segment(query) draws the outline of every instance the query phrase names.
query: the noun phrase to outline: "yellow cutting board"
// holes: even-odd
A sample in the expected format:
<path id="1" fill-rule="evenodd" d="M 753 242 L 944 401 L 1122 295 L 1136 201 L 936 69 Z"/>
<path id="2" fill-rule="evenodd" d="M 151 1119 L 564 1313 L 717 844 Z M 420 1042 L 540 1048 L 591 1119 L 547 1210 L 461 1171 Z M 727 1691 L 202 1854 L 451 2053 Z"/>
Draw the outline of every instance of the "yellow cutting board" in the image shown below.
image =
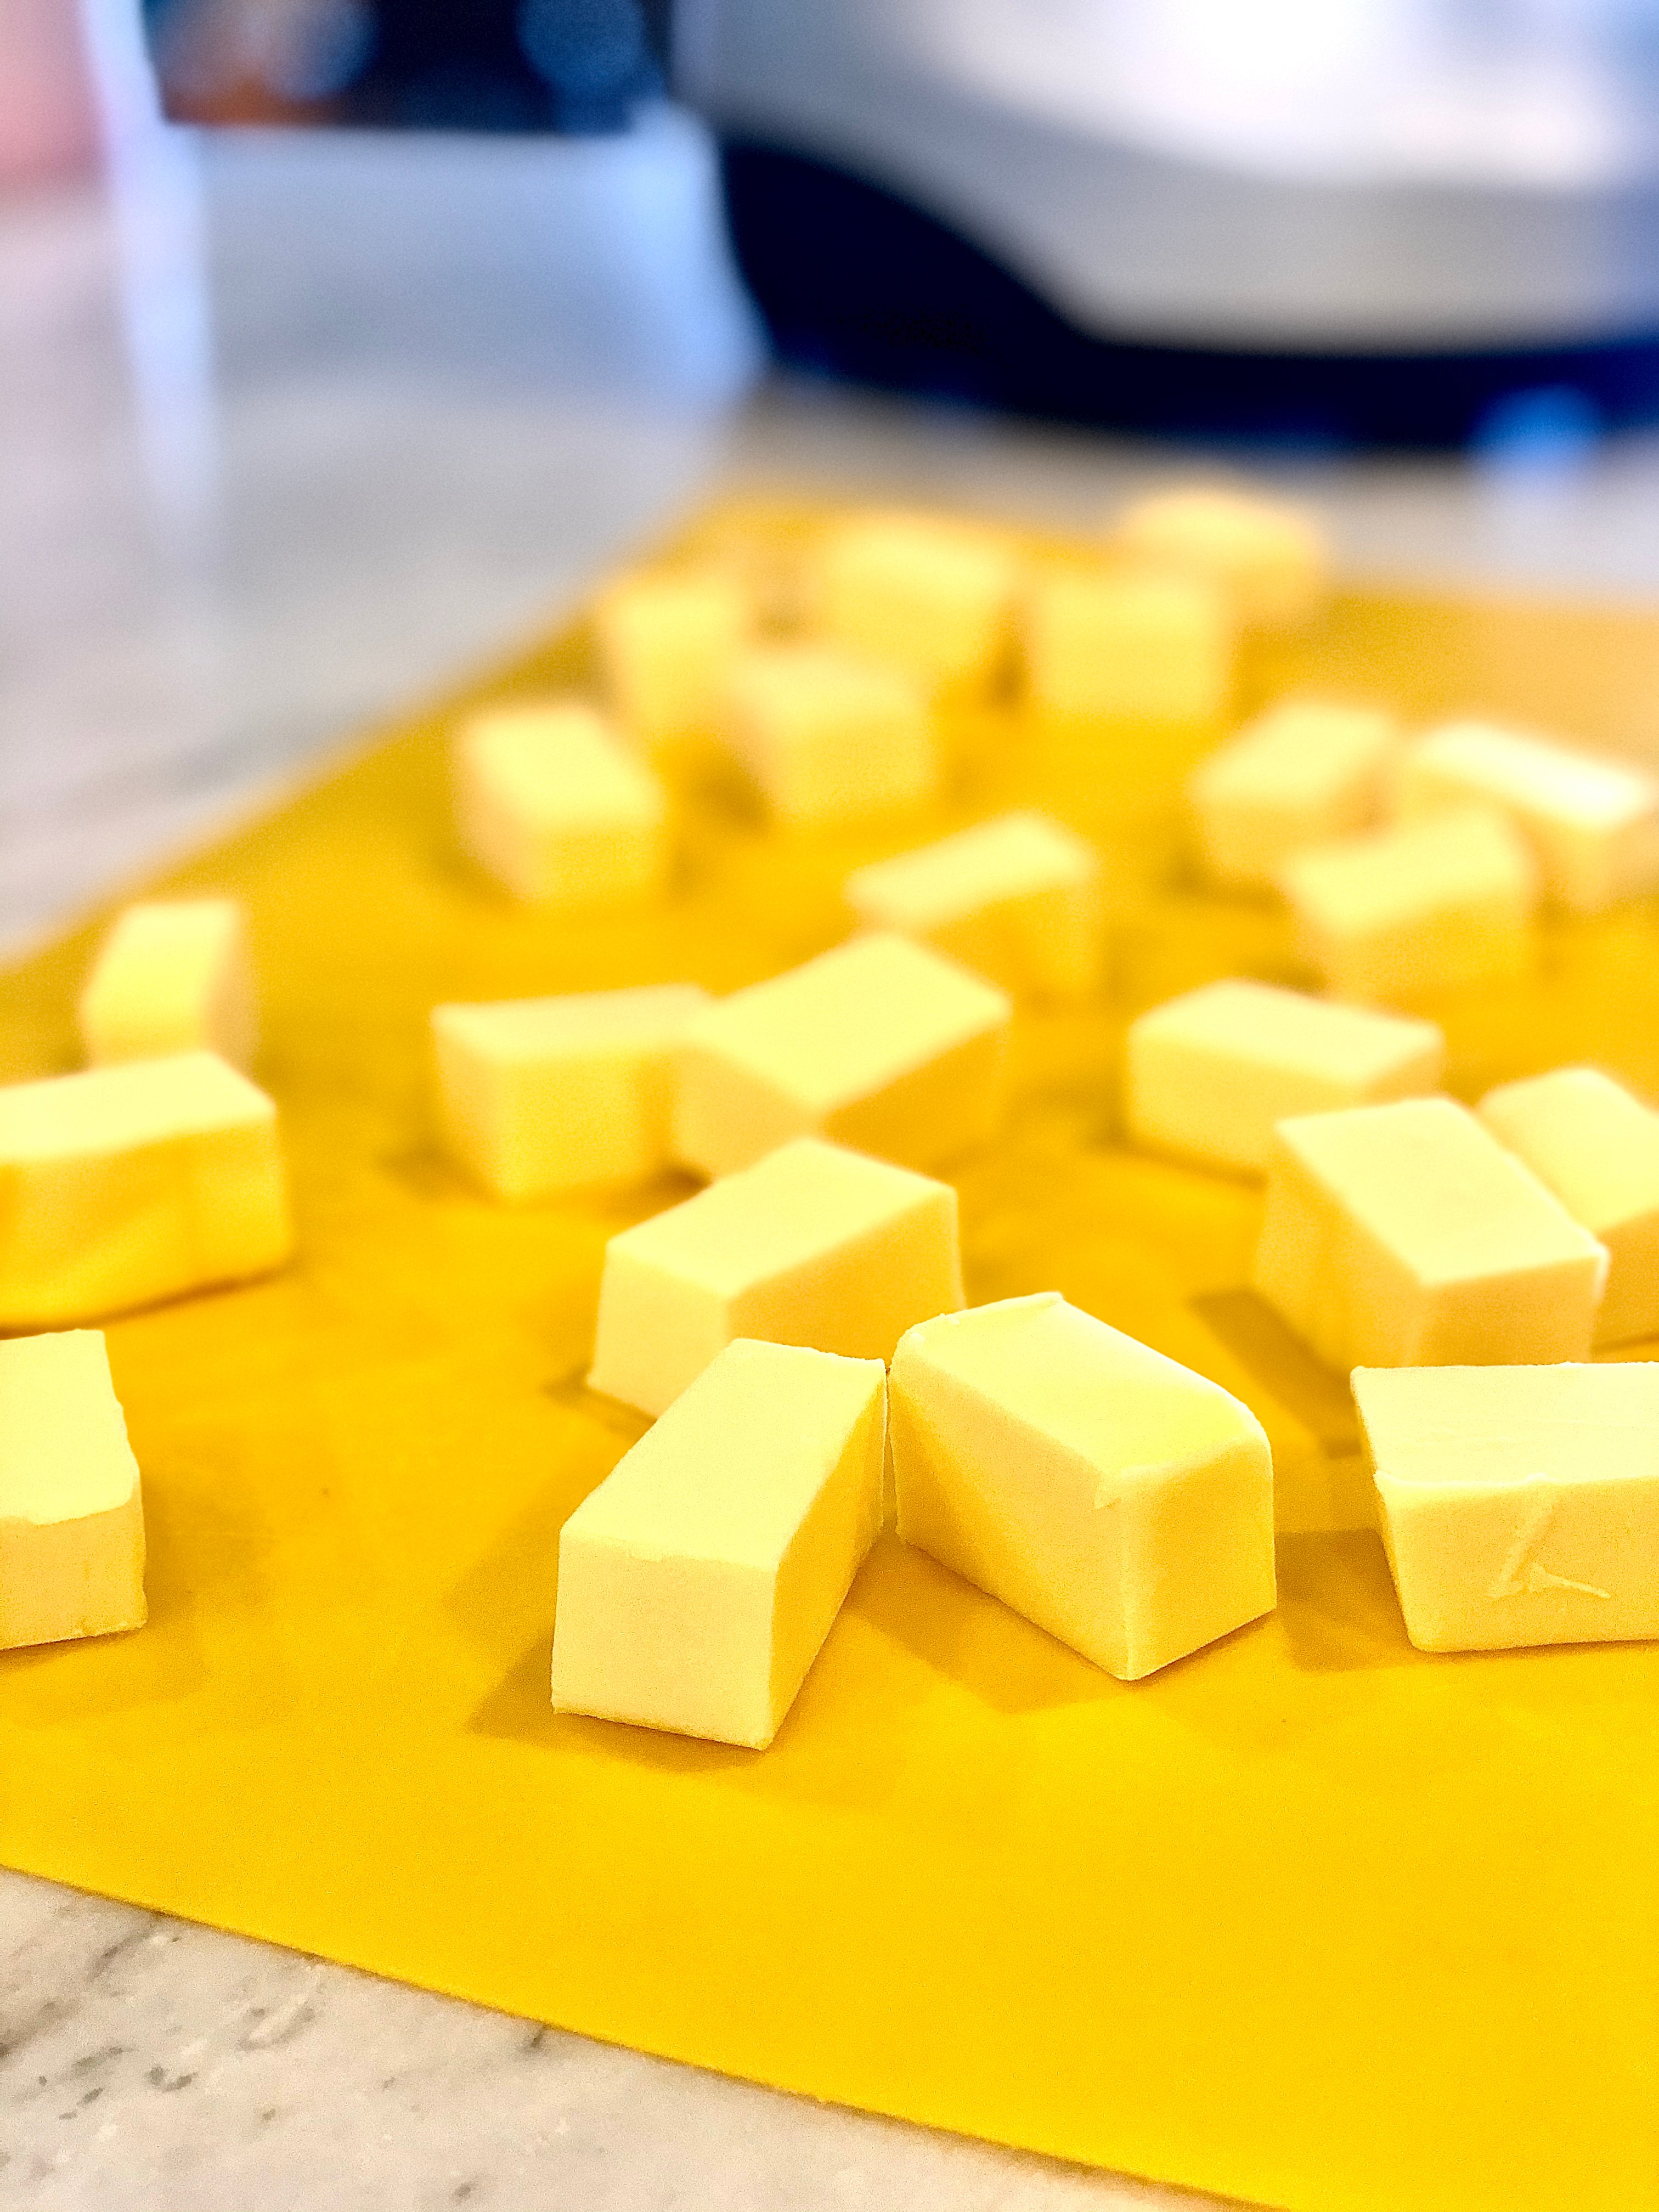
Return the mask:
<path id="1" fill-rule="evenodd" d="M 0 1656 L 0 1861 L 609 2039 L 857 2106 L 1305 2212 L 1632 2212 L 1659 2203 L 1659 1647 L 1426 1659 L 1407 1647 L 1368 1510 L 1346 1387 L 1291 1342 L 1244 1290 L 1258 1193 L 1121 1148 L 1113 1073 L 1125 1018 L 1183 987 L 1235 969 L 1297 980 L 1279 912 L 1204 892 L 1182 859 L 1177 785 L 1213 732 L 1040 725 L 1000 706 L 954 715 L 949 805 L 884 832 L 787 841 L 769 835 L 716 775 L 687 769 L 681 859 L 665 902 L 619 920 L 571 921 L 512 906 L 457 856 L 448 820 L 449 701 L 263 823 L 168 878 L 167 890 L 232 890 L 246 901 L 266 998 L 265 1079 L 281 1103 L 296 1191 L 300 1257 L 281 1277 L 115 1322 L 109 1348 L 145 1483 L 152 1621 L 141 1634 Z M 551 1713 L 546 1690 L 558 1526 L 642 1425 L 582 1388 L 604 1240 L 689 1186 L 508 1212 L 483 1201 L 434 1150 L 424 1025 L 431 1003 L 690 977 L 723 991 L 799 961 L 844 932 L 836 887 L 851 865 L 1017 801 L 1044 805 L 1103 846 L 1113 890 L 1110 998 L 1092 1010 L 1019 1022 L 1016 1105 L 1006 1141 L 960 1171 L 969 1295 L 975 1302 L 1049 1287 L 1237 1390 L 1268 1427 L 1280 1470 L 1282 1601 L 1276 1614 L 1140 1685 L 1125 1688 L 890 1536 L 873 1553 L 775 1747 L 761 1756 Z M 1245 702 L 1289 680 L 1388 693 L 1414 713 L 1487 705 L 1641 744 L 1659 734 L 1659 621 L 1349 594 L 1315 634 L 1253 657 Z M 1440 1004 L 1457 1092 L 1585 1056 L 1659 1092 L 1659 908 L 1547 925 L 1537 977 Z M 69 1066 L 87 931 L 0 981 L 0 1074 L 14 1080 Z M 811 514 L 753 505 L 708 517 L 703 538 L 762 564 Z M 587 642 L 577 630 L 469 695 L 520 693 L 586 676 Z"/>

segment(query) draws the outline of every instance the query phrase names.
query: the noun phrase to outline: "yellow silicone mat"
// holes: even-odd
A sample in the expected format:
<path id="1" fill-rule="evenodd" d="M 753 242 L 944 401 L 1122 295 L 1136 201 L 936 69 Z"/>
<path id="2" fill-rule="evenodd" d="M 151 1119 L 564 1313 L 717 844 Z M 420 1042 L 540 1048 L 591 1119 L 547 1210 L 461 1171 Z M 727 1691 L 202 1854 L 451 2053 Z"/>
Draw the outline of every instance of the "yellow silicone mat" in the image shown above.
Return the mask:
<path id="1" fill-rule="evenodd" d="M 1659 1647 L 1426 1659 L 1407 1647 L 1365 1504 L 1346 1387 L 1290 1342 L 1243 1289 L 1258 1194 L 1120 1148 L 1112 1075 L 1123 1019 L 1175 990 L 1234 969 L 1295 981 L 1281 915 L 1195 886 L 1180 855 L 1178 780 L 1214 732 L 1035 726 L 1003 707 L 956 716 L 951 801 L 933 817 L 855 837 L 771 838 L 718 779 L 689 772 L 682 858 L 666 903 L 618 920 L 570 921 L 511 906 L 456 856 L 448 824 L 445 744 L 454 700 L 167 881 L 246 900 L 266 996 L 265 1079 L 282 1105 L 296 1193 L 301 1253 L 281 1277 L 113 1322 L 110 1353 L 145 1481 L 153 1618 L 139 1635 L 0 1656 L 0 1861 L 619 2041 L 854 2105 L 1306 2212 L 1637 2212 L 1659 2200 Z M 642 1425 L 581 1386 L 605 1237 L 690 1187 L 508 1212 L 476 1196 L 433 1148 L 424 1023 L 431 1003 L 692 977 L 722 991 L 793 963 L 842 933 L 836 889 L 850 865 L 1016 801 L 1045 805 L 1103 845 L 1114 899 L 1109 1000 L 1018 1025 L 1016 1106 L 1006 1141 L 960 1171 L 969 1295 L 975 1302 L 1049 1287 L 1238 1390 L 1267 1425 L 1280 1468 L 1282 1603 L 1275 1615 L 1139 1686 L 1125 1688 L 889 1536 L 873 1553 L 775 1746 L 761 1756 L 552 1714 L 545 1694 L 558 1526 Z M 1659 707 L 1659 621 L 1349 593 L 1310 635 L 1253 657 L 1246 700 L 1288 680 L 1386 692 L 1413 714 L 1486 705 L 1614 740 L 1651 742 Z M 1444 1003 L 1455 1091 L 1586 1056 L 1659 1091 L 1659 906 L 1547 926 L 1535 979 Z M 0 1074 L 13 1079 L 68 1066 L 86 931 L 0 981 Z M 706 538 L 759 562 L 811 515 L 753 506 L 707 517 Z M 479 690 L 504 694 L 585 676 L 580 628 Z"/>

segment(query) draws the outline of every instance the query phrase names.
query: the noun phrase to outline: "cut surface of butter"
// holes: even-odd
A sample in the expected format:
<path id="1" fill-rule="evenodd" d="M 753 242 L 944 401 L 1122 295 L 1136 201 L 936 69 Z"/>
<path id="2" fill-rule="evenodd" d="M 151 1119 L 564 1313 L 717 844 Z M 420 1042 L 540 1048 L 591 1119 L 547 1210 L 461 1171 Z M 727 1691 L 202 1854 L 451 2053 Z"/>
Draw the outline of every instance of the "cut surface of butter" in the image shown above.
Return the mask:
<path id="1" fill-rule="evenodd" d="M 832 823 L 915 805 L 933 793 L 939 774 L 937 748 L 921 689 L 903 672 L 832 645 L 805 641 L 750 646 L 738 656 L 728 688 L 726 728 L 732 750 L 753 777 L 772 815 L 796 829 Z"/>
<path id="2" fill-rule="evenodd" d="M 607 694 L 623 727 L 647 747 L 715 730 L 738 650 L 752 627 L 748 595 L 737 578 L 719 569 L 690 569 L 623 576 L 600 594 L 593 611 L 595 642 Z"/>
<path id="3" fill-rule="evenodd" d="M 576 701 L 537 706 L 499 707 L 472 716 L 460 732 L 455 750 L 455 799 L 459 836 L 469 854 L 512 893 L 528 902 L 584 904 L 627 901 L 649 893 L 661 879 L 667 854 L 666 799 L 656 776 L 618 740 L 597 711 Z"/>
<path id="4" fill-rule="evenodd" d="M 815 593 L 817 620 L 826 635 L 859 653 L 907 669 L 927 686 L 981 683 L 995 669 L 1009 642 L 1019 557 L 1012 544 L 989 529 L 938 518 L 900 513 L 868 513 L 847 519 L 828 531 L 815 558 Z"/>
<path id="5" fill-rule="evenodd" d="M 532 1000 L 435 1006 L 432 1015 L 441 1121 L 447 1149 L 493 1195 L 513 1202 L 644 1180 L 667 1167 L 676 1049 L 689 1021 L 711 1001 L 698 986 L 677 983 Z"/>
<path id="6" fill-rule="evenodd" d="M 1589 754 L 1534 735 L 1480 722 L 1452 723 L 1426 732 L 1405 749 L 1399 762 L 1395 796 L 1400 812 L 1408 819 L 1452 805 L 1481 802 L 1501 810 L 1526 838 L 1534 853 L 1545 895 L 1572 911 L 1595 912 L 1659 880 L 1659 777 L 1632 763 Z"/>
<path id="7" fill-rule="evenodd" d="M 1287 1119 L 1278 1125 L 1264 1219 L 1251 1273 L 1254 1289 L 1325 1359 L 1335 1367 L 1502 1364 L 1583 1358 L 1589 1352 L 1608 1264 L 1605 1249 L 1468 1110 L 1448 1099 L 1430 1097 Z"/>
<path id="8" fill-rule="evenodd" d="M 237 1067 L 246 1068 L 256 1048 L 258 1025 L 256 999 L 240 903 L 228 898 L 147 902 L 130 905 L 118 918 L 100 948 L 78 1004 L 78 1020 L 87 1058 L 95 1066 L 206 1048 Z"/>
<path id="9" fill-rule="evenodd" d="M 1000 1122 L 1011 1004 L 1004 993 L 902 936 L 880 933 L 856 939 L 784 974 L 735 993 L 693 1019 L 682 1042 L 672 1136 L 674 1155 L 684 1165 L 711 1177 L 747 1166 L 793 1136 L 812 1133 L 912 1167 L 928 1168 L 988 1141 Z"/>
<path id="10" fill-rule="evenodd" d="M 729 1345 L 568 1519 L 561 1534 L 551 1684 L 554 1707 L 758 1749 L 771 1743 L 881 1526 L 885 1375 L 880 1361 L 846 1359 L 810 1349 L 742 1340 Z"/>
<path id="11" fill-rule="evenodd" d="M 1209 874 L 1225 884 L 1265 888 L 1275 885 L 1285 861 L 1298 850 L 1364 830 L 1379 818 L 1388 771 L 1399 737 L 1394 717 L 1378 709 L 1309 701 L 1285 701 L 1262 712 L 1198 766 L 1187 787 L 1199 850 Z"/>
<path id="12" fill-rule="evenodd" d="M 1659 1115 L 1607 1075 L 1589 1067 L 1565 1068 L 1498 1087 L 1483 1097 L 1478 1110 L 1485 1125 L 1550 1188 L 1575 1218 L 1607 1248 L 1611 1264 L 1595 1337 L 1598 1344 L 1613 1344 L 1659 1334 Z"/>
<path id="13" fill-rule="evenodd" d="M 1135 1680 L 1271 1610 L 1275 1603 L 1272 1462 L 1267 1438 L 1253 1413 L 1218 1386 L 1070 1305 L 1055 1292 L 974 1309 L 920 1325 L 902 1339 L 891 1365 L 891 1426 L 899 1534 L 1122 1680 Z"/>
<path id="14" fill-rule="evenodd" d="M 195 1052 L 0 1088 L 0 1218 L 8 1224 L 0 1245 L 0 1328 L 23 1328 L 77 1322 L 266 1272 L 289 1256 L 292 1236 L 275 1104 L 260 1090 L 213 1054 Z"/>
<path id="15" fill-rule="evenodd" d="M 1232 690 L 1236 641 L 1231 607 L 1218 588 L 1199 578 L 1103 564 L 1098 568 L 1057 568 L 1035 576 L 1026 592 L 1020 623 L 1029 692 L 1038 705 L 1062 714 L 1176 720 L 1206 719 L 1223 711 Z"/>
<path id="16" fill-rule="evenodd" d="M 956 1191 L 946 1183 L 810 1138 L 795 1140 L 677 1206 L 614 1236 L 606 1245 L 590 1386 L 657 1415 L 736 1337 L 781 1341 L 860 1358 L 890 1358 L 899 1337 L 916 1322 L 963 1305 Z"/>
<path id="17" fill-rule="evenodd" d="M 863 866 L 848 877 L 843 895 L 864 927 L 909 936 L 986 977 L 1017 998 L 1054 1000 L 1083 995 L 1099 980 L 1103 920 L 1100 856 L 1086 842 L 1041 814 L 1018 811 L 964 830 L 925 848 Z"/>
<path id="18" fill-rule="evenodd" d="M 1440 1082 L 1445 1055 L 1443 1036 L 1432 1023 L 1312 998 L 1245 978 L 1213 982 L 1149 1011 L 1133 1022 L 1126 1037 L 1124 1108 L 1127 1130 L 1137 1143 L 1222 1170 L 1264 1176 L 1270 1163 L 1275 1123 L 1285 1118 L 1433 1092 Z"/>
<path id="19" fill-rule="evenodd" d="M 1352 1384 L 1376 1482 L 1382 1528 L 1409 1638 L 1420 1650 L 1453 1652 L 1659 1637 L 1659 1364 L 1612 1364 L 1356 1370 Z"/>
<path id="20" fill-rule="evenodd" d="M 1532 917 L 1537 901 L 1536 872 L 1527 845 L 1508 823 L 1487 810 L 1467 807 L 1301 852 L 1285 862 L 1279 880 L 1297 921 L 1300 949 L 1333 991 L 1342 997 L 1389 1003 L 1457 987 L 1524 974 L 1533 958 Z"/>
<path id="21" fill-rule="evenodd" d="M 1329 559 L 1323 533 L 1314 517 L 1291 504 L 1227 487 L 1200 484 L 1172 487 L 1146 495 L 1127 507 L 1116 526 L 1119 542 L 1142 557 L 1191 571 L 1227 588 L 1234 598 L 1243 620 L 1281 624 L 1306 616 L 1325 594 Z"/>
<path id="22" fill-rule="evenodd" d="M 145 1544 L 140 1480 L 113 1386 L 102 1333 L 80 1330 L 0 1342 L 0 1650 L 137 1628 L 148 1618 L 144 1590 Z"/>

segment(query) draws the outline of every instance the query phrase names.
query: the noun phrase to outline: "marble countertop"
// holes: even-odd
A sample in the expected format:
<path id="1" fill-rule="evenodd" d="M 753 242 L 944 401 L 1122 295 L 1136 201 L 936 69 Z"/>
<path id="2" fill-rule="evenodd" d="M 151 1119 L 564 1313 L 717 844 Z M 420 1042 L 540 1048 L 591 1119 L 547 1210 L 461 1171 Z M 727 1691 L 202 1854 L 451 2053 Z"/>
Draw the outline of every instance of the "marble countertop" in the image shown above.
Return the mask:
<path id="1" fill-rule="evenodd" d="M 567 145 L 243 139 L 139 149 L 120 200 L 88 190 L 0 205 L 0 945 L 14 954 L 122 882 L 271 796 L 361 731 L 571 605 L 596 572 L 710 490 L 791 480 L 935 495 L 1056 522 L 1092 522 L 1127 488 L 1194 455 L 760 379 L 759 345 L 720 246 L 707 149 L 690 125 L 664 116 L 637 140 Z M 0 2195 L 12 2212 L 270 2212 L 492 2204 L 514 2208 L 981 2208 L 1020 2212 L 1210 2202 L 774 2094 L 0 1872 Z M 1349 567 L 1422 579 L 1626 598 L 1659 592 L 1659 442 L 1544 443 L 1468 464 L 1280 458 L 1267 470 L 1322 510 Z"/>

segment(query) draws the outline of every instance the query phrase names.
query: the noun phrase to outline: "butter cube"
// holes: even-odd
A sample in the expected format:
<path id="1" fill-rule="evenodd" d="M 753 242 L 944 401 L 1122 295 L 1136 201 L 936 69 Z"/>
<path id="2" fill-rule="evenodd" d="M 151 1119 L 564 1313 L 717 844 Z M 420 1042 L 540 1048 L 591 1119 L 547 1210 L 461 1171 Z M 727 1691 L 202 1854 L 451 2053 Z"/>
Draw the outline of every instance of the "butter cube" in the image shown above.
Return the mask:
<path id="1" fill-rule="evenodd" d="M 1338 996 L 1363 1000 L 1396 1001 L 1443 989 L 1510 978 L 1525 972 L 1534 955 L 1530 922 L 1536 902 L 1536 872 L 1525 843 L 1504 821 L 1482 809 L 1464 809 L 1302 852 L 1285 863 L 1280 881 L 1297 921 L 1299 949 Z"/>
<path id="2" fill-rule="evenodd" d="M 1030 694 L 1039 706 L 1065 714 L 1182 720 L 1210 718 L 1222 712 L 1232 690 L 1236 640 L 1231 611 L 1222 593 L 1201 579 L 1103 565 L 1097 569 L 1057 568 L 1036 577 L 1027 593 L 1023 617 L 1023 645 Z"/>
<path id="3" fill-rule="evenodd" d="M 1203 762 L 1189 780 L 1188 792 L 1200 857 L 1212 877 L 1226 884 L 1267 888 L 1275 884 L 1285 861 L 1297 851 L 1367 829 L 1382 812 L 1386 775 L 1398 742 L 1393 717 L 1377 709 L 1289 700 L 1263 712 Z"/>
<path id="4" fill-rule="evenodd" d="M 1423 1098 L 1288 1119 L 1279 1123 L 1264 1220 L 1252 1270 L 1253 1287 L 1299 1335 L 1334 1367 L 1485 1364 L 1582 1358 L 1589 1351 L 1608 1264 L 1606 1251 L 1467 1109 L 1446 1098 Z"/>
<path id="5" fill-rule="evenodd" d="M 75 1331 L 0 1342 L 0 1650 L 137 1628 L 146 1621 L 144 1532 L 139 1475 L 112 1384 L 104 1337 L 96 1331 Z"/>
<path id="6" fill-rule="evenodd" d="M 891 1367 L 892 1449 L 900 1534 L 1122 1680 L 1136 1680 L 1273 1609 L 1275 1601 L 1272 1461 L 1267 1439 L 1250 1411 L 1218 1386 L 1074 1308 L 1054 1292 L 1002 1302 L 921 1324 L 902 1340 Z"/>
<path id="7" fill-rule="evenodd" d="M 680 1204 L 612 1237 L 606 1247 L 590 1386 L 657 1415 L 736 1337 L 781 1341 L 863 1359 L 890 1359 L 900 1336 L 916 1322 L 963 1305 L 956 1193 L 948 1184 L 808 1138 L 794 1140 Z"/>
<path id="8" fill-rule="evenodd" d="M 455 755 L 457 825 L 461 842 L 471 856 L 519 898 L 532 902 L 586 903 L 640 898 L 658 886 L 667 860 L 666 801 L 657 778 L 613 738 L 608 723 L 585 704 L 568 702 L 533 707 L 502 707 L 474 716 L 461 732 Z"/>
<path id="9" fill-rule="evenodd" d="M 1328 557 L 1323 533 L 1312 517 L 1291 504 L 1223 486 L 1176 486 L 1143 496 L 1127 509 L 1118 524 L 1118 541 L 1138 556 L 1189 571 L 1224 587 L 1234 598 L 1243 620 L 1263 624 L 1299 621 L 1316 607 L 1327 589 Z"/>
<path id="10" fill-rule="evenodd" d="M 594 642 L 607 693 L 623 726 L 647 747 L 712 732 L 717 724 L 737 653 L 751 628 L 748 596 L 736 577 L 715 569 L 687 569 L 628 576 L 618 580 L 601 595 L 593 611 Z"/>
<path id="11" fill-rule="evenodd" d="M 1315 999 L 1243 978 L 1209 984 L 1146 1012 L 1130 1025 L 1126 1042 L 1124 1107 L 1128 1132 L 1138 1143 L 1215 1168 L 1260 1176 L 1268 1171 L 1275 1123 L 1285 1118 L 1433 1092 L 1439 1085 L 1444 1060 L 1444 1037 L 1433 1024 Z"/>
<path id="12" fill-rule="evenodd" d="M 928 1168 L 989 1141 L 1001 1119 L 1011 1005 L 1003 993 L 901 936 L 883 933 L 858 938 L 795 969 L 719 1000 L 690 1024 L 682 1047 L 672 1143 L 677 1159 L 698 1173 L 714 1177 L 748 1165 L 795 1135 L 814 1134 L 914 1167 Z"/>
<path id="13" fill-rule="evenodd" d="M 752 775 L 771 812 L 787 826 L 804 828 L 840 822 L 917 804 L 933 795 L 939 778 L 937 750 L 921 690 L 907 674 L 830 645 L 805 641 L 750 646 L 735 663 L 727 697 L 726 734 L 733 752 Z"/>
<path id="14" fill-rule="evenodd" d="M 518 1201 L 645 1180 L 667 1168 L 676 1048 L 692 1016 L 710 1003 L 708 994 L 693 984 L 639 988 L 534 1000 L 439 1006 L 432 1013 L 441 1127 L 448 1150 L 495 1197 Z"/>
<path id="15" fill-rule="evenodd" d="M 554 1707 L 760 1749 L 773 1741 L 881 1525 L 885 1379 L 882 1363 L 744 1340 L 728 1346 L 568 1519 L 560 1537 L 551 1687 Z"/>
<path id="16" fill-rule="evenodd" d="M 902 933 L 976 971 L 1018 999 L 1057 1000 L 1086 994 L 1099 979 L 1103 921 L 1100 857 L 1087 842 L 1039 813 L 1012 813 L 919 849 L 857 869 L 847 880 L 843 896 L 865 927 Z"/>
<path id="17" fill-rule="evenodd" d="M 1409 820 L 1449 805 L 1486 803 L 1504 813 L 1531 846 L 1547 896 L 1573 911 L 1593 913 L 1659 880 L 1659 778 L 1633 764 L 1602 758 L 1528 734 L 1477 722 L 1462 722 L 1430 731 L 1406 749 L 1400 763 L 1395 796 L 1400 812 Z"/>
<path id="18" fill-rule="evenodd" d="M 1607 1248 L 1611 1263 L 1595 1334 L 1596 1344 L 1613 1344 L 1659 1334 L 1659 1115 L 1612 1079 L 1592 1068 L 1568 1068 L 1501 1086 L 1487 1094 L 1478 1109 L 1485 1125 L 1538 1176 L 1580 1224 Z"/>
<path id="19" fill-rule="evenodd" d="M 249 1081 L 212 1054 L 194 1052 L 0 1088 L 0 1328 L 22 1329 L 78 1321 L 267 1272 L 289 1256 L 292 1236 L 275 1104 Z"/>
<path id="20" fill-rule="evenodd" d="M 1659 1638 L 1659 1364 L 1620 1364 L 1356 1370 L 1352 1383 L 1375 1474 L 1382 1534 L 1411 1643 L 1423 1651 L 1451 1652 Z"/>
<path id="21" fill-rule="evenodd" d="M 927 687 L 981 684 L 994 671 L 1007 646 L 1019 562 L 1011 542 L 984 527 L 919 515 L 877 513 L 854 516 L 830 530 L 816 560 L 817 614 L 825 635 L 855 653 L 906 669 Z"/>
<path id="22" fill-rule="evenodd" d="M 103 942 L 79 1000 L 78 1018 L 86 1055 L 94 1066 L 205 1048 L 240 1068 L 252 1061 L 257 1041 L 257 1009 L 240 907 L 234 899 L 204 899 L 137 902 L 122 912 Z"/>

